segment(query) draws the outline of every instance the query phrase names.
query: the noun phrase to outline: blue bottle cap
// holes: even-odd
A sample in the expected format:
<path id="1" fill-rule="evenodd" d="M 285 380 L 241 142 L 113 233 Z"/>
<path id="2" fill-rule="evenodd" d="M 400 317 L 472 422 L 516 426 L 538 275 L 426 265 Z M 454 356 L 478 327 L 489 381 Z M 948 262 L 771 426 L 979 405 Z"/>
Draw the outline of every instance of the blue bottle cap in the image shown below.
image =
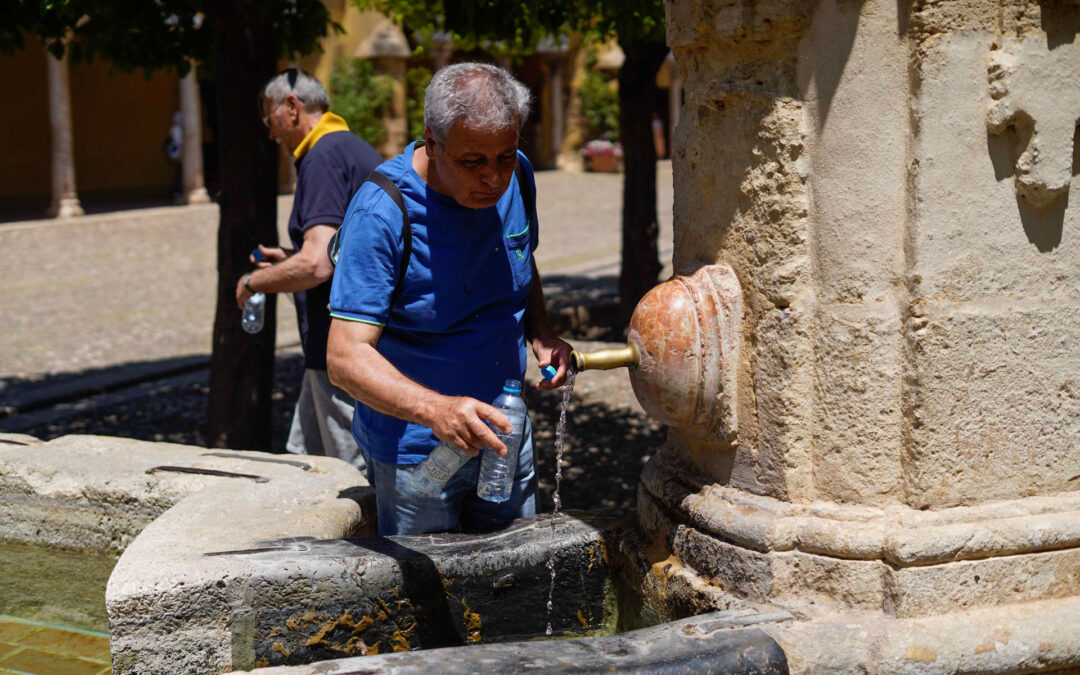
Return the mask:
<path id="1" fill-rule="evenodd" d="M 261 252 L 260 248 L 256 247 L 257 248 L 252 251 L 251 255 L 255 260 L 257 262 L 262 261 L 264 257 L 262 252 Z"/>
<path id="2" fill-rule="evenodd" d="M 503 390 L 506 392 L 516 394 L 520 394 L 522 390 L 520 381 L 515 379 L 507 379 L 504 384 Z"/>
<path id="3" fill-rule="evenodd" d="M 550 365 L 548 365 L 541 369 L 541 373 L 544 378 L 550 381 L 557 373 L 557 369 Z"/>

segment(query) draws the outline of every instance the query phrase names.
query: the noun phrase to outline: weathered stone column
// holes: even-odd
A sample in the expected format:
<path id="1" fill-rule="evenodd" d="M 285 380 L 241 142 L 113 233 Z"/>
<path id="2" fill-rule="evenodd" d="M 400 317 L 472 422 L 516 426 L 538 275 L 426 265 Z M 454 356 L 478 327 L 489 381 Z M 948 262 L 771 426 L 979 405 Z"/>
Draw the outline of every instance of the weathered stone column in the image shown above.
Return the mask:
<path id="1" fill-rule="evenodd" d="M 696 580 L 667 588 L 718 588 L 750 601 L 783 607 L 812 625 L 859 626 L 862 637 L 829 639 L 807 627 L 774 630 L 796 669 L 903 671 L 905 667 L 998 672 L 1080 664 L 1080 371 L 1080 209 L 1068 207 L 1078 151 L 1073 147 L 1080 110 L 1080 5 L 1029 0 L 961 3 L 882 0 L 683 1 L 668 3 L 668 40 L 685 74 L 685 101 L 674 139 L 675 270 L 688 277 L 704 265 L 726 264 L 737 275 L 743 294 L 738 363 L 721 362 L 733 379 L 715 405 L 735 402 L 737 434 L 707 436 L 676 427 L 644 471 L 639 509 L 642 526 L 673 553 L 662 573 Z M 1050 635 L 1043 644 L 1009 643 L 1009 635 Z"/>
<path id="2" fill-rule="evenodd" d="M 49 216 L 62 218 L 84 215 L 76 189 L 73 143 L 72 118 L 69 85 L 69 72 L 67 58 L 57 59 L 48 52 L 46 56 L 49 92 L 49 108 L 52 156 L 52 197 Z"/>
<path id="3" fill-rule="evenodd" d="M 182 166 L 183 198 L 186 204 L 201 204 L 210 202 L 204 183 L 202 146 L 201 107 L 198 85 L 195 75 L 195 67 L 192 63 L 191 70 L 180 81 L 180 96 L 183 132 Z"/>

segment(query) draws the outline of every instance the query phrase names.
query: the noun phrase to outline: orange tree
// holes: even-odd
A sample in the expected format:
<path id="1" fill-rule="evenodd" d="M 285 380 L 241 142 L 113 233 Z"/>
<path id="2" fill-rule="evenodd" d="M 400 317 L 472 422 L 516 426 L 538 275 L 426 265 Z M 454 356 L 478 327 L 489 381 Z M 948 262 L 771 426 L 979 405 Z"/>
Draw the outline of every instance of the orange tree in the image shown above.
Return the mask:
<path id="1" fill-rule="evenodd" d="M 216 81 L 220 183 L 219 204 L 217 307 L 214 324 L 208 412 L 208 442 L 211 446 L 270 450 L 275 327 L 273 298 L 268 298 L 268 317 L 263 331 L 252 337 L 241 331 L 234 293 L 236 280 L 249 266 L 248 255 L 258 242 L 270 244 L 277 242 L 276 205 L 278 153 L 262 126 L 256 104 L 262 85 L 275 73 L 279 59 L 293 53 L 308 53 L 318 48 L 318 41 L 332 25 L 323 2 L 312 0 L 12 0 L 0 25 L 0 53 L 24 49 L 27 37 L 36 38 L 57 57 L 67 54 L 74 63 L 105 57 L 122 70 L 175 70 L 185 74 L 192 59 L 204 64 L 204 73 Z M 140 123 L 135 113 L 130 123 Z"/>
<path id="2" fill-rule="evenodd" d="M 620 138 L 624 148 L 624 171 L 622 230 L 622 258 L 619 283 L 620 304 L 624 321 L 628 320 L 639 299 L 657 282 L 661 267 L 659 262 L 656 175 L 656 158 L 651 129 L 652 115 L 657 92 L 655 78 L 669 51 L 665 42 L 665 18 L 663 0 L 446 0 L 353 0 L 361 9 L 376 9 L 391 16 L 409 30 L 446 30 L 467 47 L 479 43 L 501 44 L 507 51 L 526 52 L 545 37 L 574 32 L 600 37 L 616 37 L 626 57 L 619 74 Z"/>

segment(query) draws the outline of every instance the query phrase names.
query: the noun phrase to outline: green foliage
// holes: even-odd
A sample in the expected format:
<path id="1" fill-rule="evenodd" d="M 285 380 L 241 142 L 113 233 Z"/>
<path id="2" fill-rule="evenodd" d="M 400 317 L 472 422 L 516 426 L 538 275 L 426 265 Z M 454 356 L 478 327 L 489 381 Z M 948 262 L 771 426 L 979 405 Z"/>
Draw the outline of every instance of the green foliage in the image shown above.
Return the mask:
<path id="1" fill-rule="evenodd" d="M 390 76 L 376 74 L 370 61 L 359 58 L 342 57 L 335 61 L 329 80 L 329 89 L 333 111 L 345 119 L 354 134 L 377 147 L 386 139 L 387 130 L 382 118 L 390 106 L 393 94 L 393 81 Z"/>
<path id="2" fill-rule="evenodd" d="M 422 67 L 408 69 L 406 76 L 406 101 L 408 132 L 408 136 L 410 140 L 423 138 L 425 129 L 424 118 L 424 98 L 425 90 L 433 75 L 431 71 Z"/>
<path id="3" fill-rule="evenodd" d="M 212 0 L 7 0 L 15 5 L 4 13 L 4 21 L 0 23 L 0 53 L 9 53 L 26 48 L 24 34 L 34 35 L 58 57 L 66 52 L 73 63 L 91 61 L 96 57 L 108 58 L 119 69 L 128 71 L 141 69 L 148 74 L 158 69 L 175 69 L 185 74 L 191 61 L 212 61 L 221 14 L 229 3 Z M 342 28 L 330 22 L 325 5 L 319 0 L 253 0 L 238 3 L 246 18 L 253 24 L 272 27 L 278 58 L 316 51 L 329 26 L 340 32 Z"/>
<path id="4" fill-rule="evenodd" d="M 620 39 L 640 39 L 664 42 L 665 12 L 663 0 L 352 0 L 359 9 L 375 9 L 391 17 L 411 31 L 427 28 L 451 33 L 456 47 L 465 50 L 481 44 L 491 51 L 506 53 L 522 53 L 530 51 L 544 38 L 574 32 L 600 37 L 611 37 L 618 34 Z"/>
<path id="5" fill-rule="evenodd" d="M 577 93 L 580 100 L 582 114 L 586 122 L 588 138 L 593 139 L 600 138 L 615 141 L 619 139 L 619 114 L 618 81 L 594 68 L 596 58 L 592 56 L 587 62 L 587 71 L 583 82 Z"/>

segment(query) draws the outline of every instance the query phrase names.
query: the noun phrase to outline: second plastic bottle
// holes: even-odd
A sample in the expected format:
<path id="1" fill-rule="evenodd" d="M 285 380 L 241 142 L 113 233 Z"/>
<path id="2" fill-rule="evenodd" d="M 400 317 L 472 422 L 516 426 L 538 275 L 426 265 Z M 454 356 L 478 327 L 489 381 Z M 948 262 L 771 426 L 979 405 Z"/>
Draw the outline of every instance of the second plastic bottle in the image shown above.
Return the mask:
<path id="1" fill-rule="evenodd" d="M 477 487 L 477 495 L 488 501 L 503 502 L 508 500 L 512 491 L 526 419 L 526 407 L 521 395 L 521 381 L 514 379 L 507 379 L 504 385 L 503 392 L 492 404 L 509 419 L 513 427 L 511 433 L 507 434 L 495 429 L 497 435 L 507 448 L 507 454 L 501 457 L 490 448 L 483 451 Z"/>

